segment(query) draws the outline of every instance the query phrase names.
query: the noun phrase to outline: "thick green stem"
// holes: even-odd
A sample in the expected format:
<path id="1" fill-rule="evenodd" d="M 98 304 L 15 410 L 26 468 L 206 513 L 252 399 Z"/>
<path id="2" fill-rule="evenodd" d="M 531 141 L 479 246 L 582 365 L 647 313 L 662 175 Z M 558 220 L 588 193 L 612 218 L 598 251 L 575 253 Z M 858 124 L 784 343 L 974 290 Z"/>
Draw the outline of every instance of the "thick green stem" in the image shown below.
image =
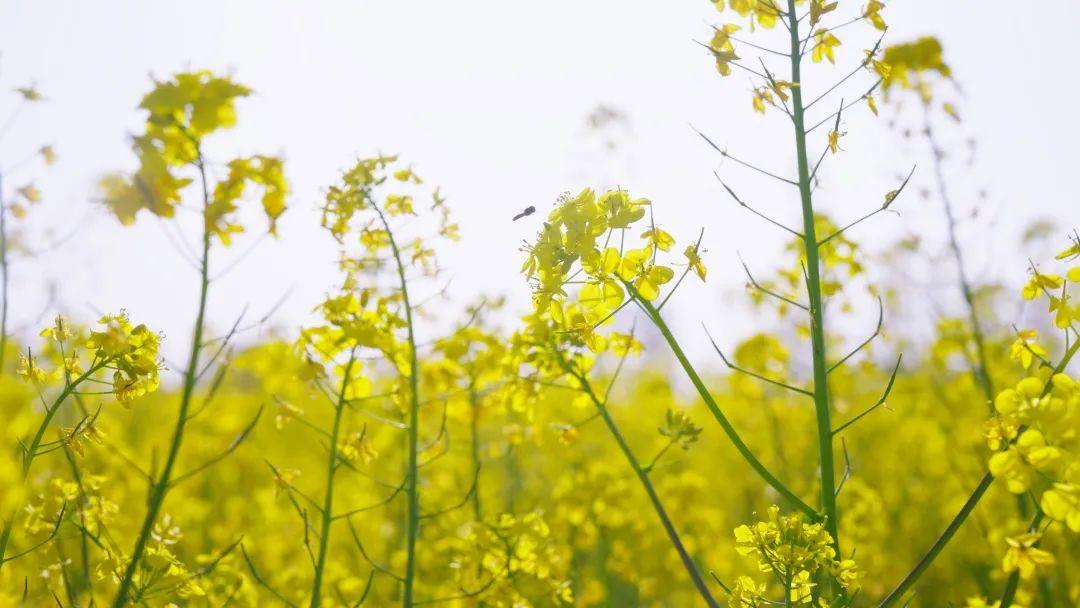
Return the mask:
<path id="1" fill-rule="evenodd" d="M 418 456 L 419 432 L 419 370 L 413 319 L 404 264 L 401 255 L 386 217 L 380 209 L 373 204 L 387 233 L 388 238 L 395 261 L 400 284 L 407 327 L 407 337 L 409 352 L 409 386 L 410 390 L 409 415 L 407 434 L 408 451 L 406 492 L 407 496 L 407 518 L 406 565 L 403 586 L 402 606 L 410 608 L 414 602 L 414 590 L 416 575 L 416 546 L 419 533 L 420 513 L 418 479 L 419 475 Z"/>
<path id="2" fill-rule="evenodd" d="M 323 502 L 318 551 L 313 580 L 310 607 L 316 608 L 320 605 L 322 582 L 330 540 L 330 531 L 333 520 L 334 481 L 338 464 L 338 444 L 342 419 L 346 403 L 346 394 L 356 354 L 352 353 L 345 368 L 338 397 L 335 407 L 333 423 L 331 432 L 327 467 L 325 496 Z"/>
<path id="3" fill-rule="evenodd" d="M 641 297 L 631 284 L 625 284 L 631 295 L 642 307 L 649 316 L 651 321 L 660 331 L 681 366 L 709 410 L 737 451 L 759 476 L 793 506 L 814 520 L 820 520 L 822 515 L 802 500 L 760 462 L 743 440 L 717 404 L 658 311 L 649 301 Z"/>
<path id="4" fill-rule="evenodd" d="M 909 589 L 917 582 L 947 545 L 973 511 L 992 484 L 994 478 L 992 474 L 988 472 L 983 476 L 978 485 L 957 514 L 950 522 L 945 529 L 912 570 L 897 586 L 891 593 L 879 603 L 878 608 L 887 608 L 898 602 Z M 1054 370 L 1054 373 L 1060 373 L 1065 369 L 1080 348 L 1080 339 L 1072 344 Z M 1047 394 L 1053 386 L 1048 382 L 1044 390 Z M 1022 428 L 1018 430 L 1017 437 L 1024 429 Z"/>
<path id="5" fill-rule="evenodd" d="M 643 468 L 608 411 L 606 404 L 598 398 L 587 379 L 582 375 L 573 370 L 569 364 L 556 349 L 555 353 L 564 370 L 576 378 L 581 388 L 591 400 L 608 429 L 645 490 L 654 509 L 663 527 L 680 558 L 695 587 L 710 608 L 719 608 L 719 604 L 712 595 L 696 564 L 685 547 L 678 532 L 666 511 L 661 500 L 652 483 L 647 471 Z"/>
<path id="6" fill-rule="evenodd" d="M 791 87 L 792 109 L 798 170 L 798 179 L 803 219 L 803 236 L 806 252 L 806 278 L 811 321 L 811 341 L 813 364 L 813 388 L 817 427 L 821 489 L 820 500 L 826 527 L 834 540 L 834 545 L 839 556 L 838 515 L 836 501 L 835 470 L 830 413 L 830 402 L 827 375 L 828 365 L 826 360 L 823 303 L 820 276 L 820 264 L 807 151 L 805 120 L 802 92 L 799 22 L 796 11 L 795 0 L 788 0 L 788 18 L 790 33 Z"/>
<path id="7" fill-rule="evenodd" d="M 151 488 L 144 520 L 132 552 L 118 587 L 117 595 L 113 604 L 114 608 L 124 608 L 131 600 L 132 584 L 166 496 L 169 490 L 173 471 L 180 452 L 198 374 L 209 288 L 209 256 L 211 237 L 209 221 L 204 218 L 200 264 L 200 292 L 188 363 L 184 375 L 179 408 L 165 463 L 160 475 Z M 205 167 L 200 154 L 198 165 L 203 190 L 204 208 L 209 205 L 210 198 Z"/>

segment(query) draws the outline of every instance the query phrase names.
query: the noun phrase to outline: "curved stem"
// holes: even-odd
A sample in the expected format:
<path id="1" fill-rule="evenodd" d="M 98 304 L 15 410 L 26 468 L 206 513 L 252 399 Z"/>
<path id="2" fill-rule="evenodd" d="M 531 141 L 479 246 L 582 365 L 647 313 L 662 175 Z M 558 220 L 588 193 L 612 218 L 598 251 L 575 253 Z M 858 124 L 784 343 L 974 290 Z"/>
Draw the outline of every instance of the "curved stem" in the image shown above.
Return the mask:
<path id="1" fill-rule="evenodd" d="M 25 455 L 22 470 L 24 479 L 28 476 L 33 461 L 37 455 L 37 451 L 52 420 L 65 400 L 74 393 L 75 389 L 85 380 L 109 363 L 112 359 L 105 359 L 87 369 L 84 373 L 66 384 L 63 390 L 46 410 L 45 416 L 39 425 Z"/>
<path id="2" fill-rule="evenodd" d="M 651 321 L 660 331 L 679 363 L 711 413 L 735 448 L 751 467 L 763 480 L 796 508 L 817 522 L 822 518 L 819 513 L 800 498 L 762 464 L 753 453 L 718 406 L 658 311 L 649 301 L 641 297 L 631 284 L 627 283 L 626 287 L 631 295 L 641 306 L 649 316 Z"/>
<path id="3" fill-rule="evenodd" d="M 416 556 L 416 544 L 419 533 L 420 511 L 418 488 L 419 467 L 418 462 L 419 383 L 418 360 L 412 313 L 404 264 L 401 255 L 386 217 L 378 206 L 372 201 L 373 207 L 378 215 L 386 231 L 395 261 L 401 289 L 406 320 L 410 362 L 409 377 L 410 392 L 409 419 L 407 433 L 408 451 L 406 492 L 407 496 L 407 523 L 406 568 L 403 582 L 404 586 L 402 605 L 408 608 L 414 605 L 414 596 Z"/>
<path id="4" fill-rule="evenodd" d="M 24 455 L 22 469 L 22 476 L 24 480 L 28 478 L 32 463 L 38 455 L 37 451 L 50 424 L 63 403 L 69 396 L 73 394 L 77 386 L 106 365 L 112 359 L 105 359 L 87 368 L 85 372 L 73 380 L 68 381 L 63 390 L 52 403 L 46 407 L 45 416 L 39 425 L 31 442 Z M 6 562 L 6 552 L 13 532 L 14 518 L 6 518 L 0 536 L 0 570 Z"/>
<path id="5" fill-rule="evenodd" d="M 925 572 L 961 527 L 992 484 L 994 478 L 992 474 L 987 472 L 964 504 L 935 542 L 928 550 L 907 576 L 899 583 L 895 589 L 878 604 L 878 608 L 887 608 L 897 602 L 918 580 Z M 1059 373 L 1064 370 L 1080 348 L 1080 341 L 1076 341 L 1069 349 L 1055 368 L 1053 373 Z M 1048 382 L 1045 391 L 1050 391 L 1052 385 Z M 1023 428 L 1018 429 L 1017 437 L 1022 432 Z"/>
<path id="6" fill-rule="evenodd" d="M 193 398 L 203 341 L 203 334 L 209 287 L 209 254 L 211 242 L 211 227 L 204 216 L 200 265 L 200 292 L 187 369 L 184 374 L 180 403 L 177 417 L 164 466 L 160 475 L 151 488 L 144 520 L 129 560 L 119 584 L 117 594 L 113 604 L 114 608 L 122 608 L 130 602 L 131 587 L 156 521 L 170 487 L 172 473 L 179 455 L 188 418 L 188 411 Z M 203 191 L 204 209 L 211 203 L 205 167 L 200 151 L 197 163 Z"/>
<path id="7" fill-rule="evenodd" d="M 577 380 L 581 388 L 592 401 L 598 412 L 644 489 L 658 517 L 695 587 L 710 608 L 716 608 L 720 606 L 712 595 L 696 564 L 683 543 L 648 475 L 647 469 L 643 468 L 608 411 L 606 403 L 597 396 L 586 378 L 572 369 L 559 351 L 555 349 L 556 356 L 563 369 Z"/>
<path id="8" fill-rule="evenodd" d="M 976 358 L 972 366 L 972 374 L 986 397 L 990 408 L 996 393 L 992 380 L 989 374 L 984 335 L 975 300 L 974 290 L 966 272 L 964 256 L 957 237 L 957 224 L 948 190 L 943 168 L 944 152 L 937 142 L 930 120 L 929 106 L 924 105 L 924 131 L 931 150 L 934 163 L 935 184 L 944 209 L 950 250 L 956 263 L 961 292 L 966 305 L 969 321 L 976 350 Z"/>
<path id="9" fill-rule="evenodd" d="M 326 486 L 323 504 L 321 511 L 322 516 L 317 557 L 314 573 L 310 606 L 314 608 L 320 606 L 321 596 L 321 587 L 330 538 L 330 531 L 333 520 L 334 481 L 338 464 L 338 440 L 346 401 L 345 397 L 355 359 L 355 353 L 351 353 L 349 360 L 344 370 L 341 386 L 335 408 L 332 430 L 329 439 Z"/>

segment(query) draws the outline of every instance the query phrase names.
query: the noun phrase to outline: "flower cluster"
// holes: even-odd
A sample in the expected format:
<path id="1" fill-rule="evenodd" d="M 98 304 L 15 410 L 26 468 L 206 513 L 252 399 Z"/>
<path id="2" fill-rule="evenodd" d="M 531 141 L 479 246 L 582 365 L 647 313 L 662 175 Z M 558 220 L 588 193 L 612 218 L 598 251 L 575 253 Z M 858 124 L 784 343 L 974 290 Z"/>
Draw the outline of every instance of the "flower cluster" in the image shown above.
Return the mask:
<path id="1" fill-rule="evenodd" d="M 205 71 L 178 73 L 172 79 L 155 83 L 155 88 L 143 97 L 139 107 L 147 113 L 143 133 L 134 137 L 132 144 L 140 165 L 133 174 L 113 173 L 102 178 L 100 186 L 105 204 L 124 225 L 132 224 L 141 210 L 166 218 L 172 218 L 182 201 L 184 189 L 196 180 L 184 171 L 193 168 L 208 191 L 207 160 L 203 155 L 203 143 L 206 137 L 236 125 L 236 101 L 251 94 L 251 90 L 231 80 Z M 276 234 L 276 220 L 286 210 L 285 198 L 288 188 L 280 158 L 256 155 L 228 161 L 228 176 L 216 184 L 204 202 L 202 211 L 206 233 L 217 237 L 227 246 L 233 234 L 244 230 L 233 218 L 248 183 L 263 188 L 262 205 L 272 234 Z"/>
<path id="2" fill-rule="evenodd" d="M 1040 514 L 1074 532 L 1080 532 L 1080 436 L 1076 431 L 1080 426 L 1080 381 L 1063 371 L 1077 349 L 1075 345 L 1068 348 L 1062 361 L 1056 367 L 1048 361 L 1049 350 L 1036 342 L 1037 331 L 1020 330 L 1010 349 L 1010 357 L 1021 365 L 1027 375 L 1014 386 L 1001 391 L 993 401 L 994 415 L 986 422 L 986 436 L 990 448 L 994 451 L 989 460 L 989 471 L 1014 494 L 1030 494 L 1039 506 Z M 1070 303 L 1069 283 L 1080 278 L 1080 267 L 1071 268 L 1062 276 L 1042 273 L 1032 266 L 1032 276 L 1022 290 L 1022 298 L 1029 300 L 1045 297 L 1050 301 L 1049 312 L 1054 314 L 1054 325 L 1064 332 L 1075 332 L 1076 310 Z M 1031 579 L 1037 567 L 1045 568 L 1054 564 L 1054 555 L 1038 547 L 1042 534 L 1032 528 L 1026 533 L 1007 538 L 1008 548 L 1002 563 L 1004 572 L 1017 572 L 1022 579 Z M 1080 246 L 1075 242 L 1057 256 L 1058 260 L 1075 260 L 1080 257 Z"/>
<path id="3" fill-rule="evenodd" d="M 104 370 L 112 370 L 112 393 L 120 403 L 127 405 L 138 397 L 157 390 L 161 365 L 158 353 L 161 336 L 143 324 L 134 325 L 124 311 L 114 315 L 104 315 L 98 322 L 99 326 L 85 334 L 72 328 L 64 317 L 58 315 L 53 324 L 42 331 L 41 336 L 47 338 L 43 351 L 47 363 L 44 367 L 39 357 L 31 353 L 20 355 L 16 373 L 26 381 L 40 387 L 55 383 L 63 384 L 74 394 L 84 382 L 101 382 L 95 377 Z"/>
<path id="4" fill-rule="evenodd" d="M 742 555 L 756 557 L 761 571 L 773 574 L 783 587 L 791 602 L 799 604 L 812 603 L 816 606 L 834 606 L 832 593 L 839 595 L 856 591 L 862 574 L 851 559 L 839 559 L 834 548 L 834 541 L 821 523 L 807 523 L 801 515 L 781 515 L 779 507 L 773 506 L 769 509 L 767 519 L 751 525 L 742 525 L 735 529 L 736 549 Z M 739 579 L 731 595 L 732 606 L 755 606 L 771 603 L 764 598 L 764 585 L 754 584 L 752 580 Z M 830 578 L 843 592 L 829 591 L 831 584 L 820 584 Z"/>
<path id="5" fill-rule="evenodd" d="M 625 190 L 610 190 L 598 196 L 592 189 L 585 189 L 575 196 L 563 195 L 541 229 L 535 242 L 526 249 L 527 258 L 521 270 L 533 283 L 534 312 L 537 318 L 547 319 L 560 331 L 576 339 L 594 353 L 599 354 L 610 349 L 623 353 L 635 343 L 624 334 L 605 336 L 595 330 L 609 321 L 631 298 L 650 303 L 658 299 L 664 286 L 676 279 L 672 263 L 659 260 L 659 255 L 672 251 L 676 240 L 651 220 L 640 234 L 639 246 L 633 247 L 633 231 L 650 211 L 651 203 L 648 199 L 631 197 Z M 691 271 L 704 281 L 706 274 L 699 242 L 686 245 L 684 252 L 686 265 L 675 286 Z M 581 285 L 573 298 L 566 288 L 572 285 Z"/>

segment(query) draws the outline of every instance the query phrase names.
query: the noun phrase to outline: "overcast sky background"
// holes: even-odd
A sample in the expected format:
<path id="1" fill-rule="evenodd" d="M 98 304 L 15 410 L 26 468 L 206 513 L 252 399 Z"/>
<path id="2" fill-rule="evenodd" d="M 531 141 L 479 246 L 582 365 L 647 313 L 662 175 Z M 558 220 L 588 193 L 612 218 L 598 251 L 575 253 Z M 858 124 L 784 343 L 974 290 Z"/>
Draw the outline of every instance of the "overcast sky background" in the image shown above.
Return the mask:
<path id="1" fill-rule="evenodd" d="M 722 80 L 695 40 L 706 41 L 722 17 L 705 0 L 660 2 L 600 0 L 500 1 L 118 1 L 0 1 L 0 91 L 35 81 L 49 102 L 24 109 L 0 145 L 0 166 L 8 167 L 45 142 L 55 145 L 61 161 L 49 170 L 27 167 L 8 177 L 8 187 L 35 180 L 46 197 L 31 223 L 39 246 L 46 226 L 58 236 L 77 231 L 63 246 L 13 270 L 13 324 L 33 321 L 43 309 L 48 283 L 58 288 L 53 306 L 83 317 L 120 308 L 166 331 L 174 360 L 186 347 L 198 280 L 167 241 L 159 221 L 143 214 L 135 228 L 122 228 L 91 200 L 100 174 L 135 166 L 126 135 L 139 127 L 138 101 L 155 76 L 163 78 L 177 70 L 206 68 L 228 72 L 257 92 L 239 105 L 240 124 L 215 151 L 283 154 L 294 193 L 277 241 L 265 239 L 247 260 L 213 288 L 210 319 L 218 329 L 228 325 L 246 303 L 256 318 L 288 291 L 292 292 L 274 318 L 277 328 L 295 328 L 336 280 L 333 243 L 318 227 L 317 205 L 323 190 L 354 158 L 382 151 L 400 153 L 430 185 L 440 184 L 462 228 L 463 241 L 442 254 L 458 302 L 483 292 L 508 295 L 512 310 L 524 311 L 529 295 L 519 271 L 521 241 L 530 238 L 560 192 L 620 185 L 654 201 L 658 222 L 683 241 L 705 226 L 710 283 L 692 286 L 673 303 L 687 334 L 703 319 L 727 342 L 751 329 L 730 294 L 743 280 L 736 250 L 764 274 L 779 258 L 784 235 L 730 204 L 711 173 L 717 169 L 761 209 L 795 225 L 798 217 L 797 192 L 721 160 L 691 131 L 690 123 L 746 159 L 792 175 L 791 130 L 781 113 L 759 116 L 750 109 L 750 81 L 744 73 Z M 1080 224 L 1074 181 L 1080 125 L 1068 107 L 1077 90 L 1072 63 L 1080 50 L 1080 2 L 1047 0 L 1036 11 L 974 0 L 894 0 L 885 12 L 891 42 L 938 34 L 962 88 L 963 128 L 949 130 L 953 142 L 973 135 L 979 142 L 976 166 L 951 176 L 963 215 L 980 206 L 981 220 L 965 224 L 963 236 L 975 276 L 1021 280 L 1026 252 L 1017 254 L 1017 233 L 1034 217 L 1057 218 L 1063 231 Z M 922 163 L 914 185 L 928 186 L 932 175 L 924 148 L 908 142 L 861 106 L 845 116 L 844 154 L 828 159 L 817 203 L 841 221 L 872 209 L 914 163 Z M 939 203 L 911 196 L 900 203 L 901 216 L 880 216 L 851 234 L 872 249 L 913 233 L 940 241 L 942 218 Z M 852 26 L 832 72 L 811 71 L 806 89 L 818 92 L 860 60 L 872 41 L 868 26 Z M 586 126 L 586 116 L 601 104 L 619 110 L 628 122 L 599 134 Z M 15 95 L 1 94 L 0 122 L 16 107 Z M 541 212 L 517 223 L 509 219 L 528 204 Z M 842 93 L 855 98 L 869 83 L 864 77 Z M 250 239 L 220 258 L 219 267 L 248 246 Z M 859 4 L 845 0 L 839 12 L 853 15 Z M 984 187 L 990 196 L 980 203 L 971 195 Z M 610 137 L 618 144 L 610 155 L 602 143 Z"/>

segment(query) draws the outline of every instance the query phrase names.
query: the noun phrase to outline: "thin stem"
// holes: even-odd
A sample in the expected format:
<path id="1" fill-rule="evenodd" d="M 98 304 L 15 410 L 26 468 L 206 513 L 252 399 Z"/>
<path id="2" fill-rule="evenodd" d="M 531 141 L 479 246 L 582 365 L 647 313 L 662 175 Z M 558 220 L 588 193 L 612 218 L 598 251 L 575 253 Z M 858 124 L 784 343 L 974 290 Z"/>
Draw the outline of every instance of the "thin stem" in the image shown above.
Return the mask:
<path id="1" fill-rule="evenodd" d="M 310 607 L 316 608 L 320 605 L 322 582 L 330 539 L 330 529 L 334 518 L 332 514 L 334 495 L 334 484 L 338 463 L 338 442 L 343 414 L 345 410 L 346 393 L 355 361 L 355 351 L 353 351 L 344 369 L 341 385 L 335 409 L 331 434 L 329 440 L 326 485 L 325 494 L 321 511 L 322 516 L 316 565 L 315 565 Z"/>
<path id="2" fill-rule="evenodd" d="M 800 239 L 804 238 L 802 234 L 759 212 L 741 199 L 720 177 L 718 173 L 714 171 L 714 175 L 732 198 L 742 207 L 747 209 L 761 218 Z"/>
<path id="3" fill-rule="evenodd" d="M 604 422 L 645 491 L 659 519 L 694 585 L 703 599 L 710 608 L 719 608 L 720 604 L 713 597 L 698 568 L 682 541 L 648 475 L 647 469 L 643 468 L 608 411 L 606 403 L 600 400 L 583 374 L 575 371 L 559 351 L 555 349 L 556 357 L 565 371 L 576 378 L 581 388 L 593 403 Z"/>
<path id="4" fill-rule="evenodd" d="M 631 284 L 627 283 L 625 287 L 646 313 L 654 325 L 658 328 L 686 374 L 713 416 L 720 425 L 725 434 L 742 457 L 763 480 L 796 508 L 813 520 L 818 521 L 822 518 L 819 513 L 800 498 L 762 464 L 753 453 L 721 410 L 688 359 L 666 323 L 651 302 L 641 297 Z"/>
<path id="5" fill-rule="evenodd" d="M 805 396 L 814 397 L 813 393 L 807 390 L 770 378 L 734 364 L 730 361 L 716 343 L 707 329 L 703 328 L 712 346 L 726 366 L 731 370 L 745 374 L 749 376 L 773 385 Z"/>
<path id="6" fill-rule="evenodd" d="M 790 185 L 797 186 L 797 182 L 783 177 L 742 160 L 729 154 L 726 149 L 721 148 L 708 137 L 691 125 L 691 129 L 695 131 L 708 145 L 721 154 L 725 158 L 729 159 L 743 166 Z"/>
<path id="7" fill-rule="evenodd" d="M 806 142 L 805 111 L 802 94 L 799 24 L 795 14 L 795 0 L 788 0 L 790 35 L 792 86 L 792 107 L 798 170 L 798 185 L 800 193 L 805 237 L 807 286 L 811 321 L 811 341 L 813 365 L 813 387 L 818 439 L 819 465 L 821 485 L 820 497 L 826 528 L 832 537 L 837 555 L 841 554 L 839 545 L 832 430 L 830 419 L 830 400 L 828 388 L 824 322 L 819 257 Z"/>
<path id="8" fill-rule="evenodd" d="M 470 414 L 470 457 L 473 470 L 479 470 L 481 462 L 479 428 L 480 407 L 478 395 L 474 388 L 470 386 L 469 392 Z M 482 521 L 482 510 L 479 483 L 479 477 L 476 481 L 476 486 L 475 490 L 472 494 L 472 506 L 474 521 Z"/>
<path id="9" fill-rule="evenodd" d="M 209 255 L 211 244 L 211 227 L 204 213 L 210 202 L 210 196 L 205 164 L 200 150 L 196 163 L 202 184 L 204 211 L 200 265 L 200 293 L 188 364 L 184 374 L 179 410 L 165 463 L 160 475 L 151 488 L 146 514 L 132 553 L 119 584 L 117 594 L 113 604 L 114 608 L 123 608 L 129 602 L 132 584 L 158 516 L 170 487 L 173 471 L 179 456 L 188 417 L 188 411 L 193 399 L 203 341 L 203 335 L 209 288 Z"/>
<path id="10" fill-rule="evenodd" d="M 75 389 L 92 375 L 107 365 L 112 359 L 104 359 L 89 367 L 83 374 L 73 380 L 67 381 L 63 390 L 46 409 L 44 418 L 40 423 L 30 444 L 24 453 L 22 469 L 22 476 L 24 480 L 28 478 L 32 464 L 38 455 L 47 452 L 39 452 L 43 438 L 51 422 L 66 399 L 75 393 Z M 5 559 L 13 530 L 14 518 L 12 517 L 5 520 L 3 528 L 0 532 L 0 569 L 9 559 Z"/>
<path id="11" fill-rule="evenodd" d="M 406 568 L 403 583 L 402 605 L 406 608 L 411 608 L 414 603 L 414 590 L 416 574 L 416 544 L 419 533 L 420 511 L 418 488 L 419 467 L 418 462 L 419 383 L 418 360 L 412 313 L 404 264 L 392 231 L 386 218 L 381 209 L 372 204 L 386 231 L 393 255 L 396 263 L 406 320 L 410 363 L 409 377 L 410 389 L 409 418 L 407 433 L 408 453 L 407 470 L 407 517 Z"/>
<path id="12" fill-rule="evenodd" d="M 972 286 L 966 272 L 964 256 L 957 237 L 957 224 L 944 173 L 944 152 L 937 142 L 930 120 L 929 106 L 924 104 L 925 135 L 931 150 L 934 163 L 935 182 L 938 195 L 942 202 L 946 218 L 949 246 L 956 264 L 961 290 L 966 306 L 976 351 L 976 360 L 972 368 L 972 374 L 983 392 L 988 402 L 992 403 L 996 393 L 988 368 L 985 340 Z"/>
<path id="13" fill-rule="evenodd" d="M 897 200 L 906 187 L 914 173 L 916 168 L 914 165 L 897 190 L 891 192 L 887 194 L 885 201 L 881 206 L 853 221 L 824 238 L 817 244 L 819 248 L 848 230 L 880 213 L 887 211 L 892 204 Z"/>
<path id="14" fill-rule="evenodd" d="M 894 385 L 897 374 L 902 361 L 902 353 L 898 358 L 897 362 L 881 397 L 873 404 L 855 416 L 832 431 L 833 436 L 841 432 L 878 408 L 885 405 L 887 399 L 891 392 Z"/>
<path id="15" fill-rule="evenodd" d="M 961 508 L 938 538 L 914 567 L 894 589 L 878 604 L 878 608 L 887 608 L 899 601 L 902 596 L 917 582 L 961 527 L 992 484 L 994 477 L 991 473 L 987 472 Z M 1076 341 L 1065 353 L 1062 359 L 1054 369 L 1054 373 L 1061 373 L 1080 349 L 1080 341 Z M 1052 388 L 1052 383 L 1047 383 L 1044 394 Z M 1023 426 L 1018 430 L 1017 437 L 1023 432 Z"/>

